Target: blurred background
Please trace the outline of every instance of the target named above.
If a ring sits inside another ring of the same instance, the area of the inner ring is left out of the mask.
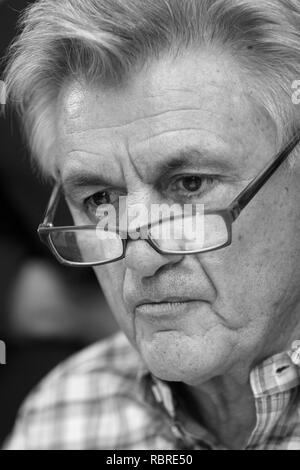
[[[92,270],[71,269],[60,266],[38,239],[36,229],[41,221],[52,189],[36,173],[30,165],[30,156],[20,133],[17,122],[8,111],[5,119],[0,116],[0,198],[1,208],[0,231],[0,340],[5,341],[7,350],[7,364],[0,367],[0,445],[11,431],[19,406],[30,391],[52,368],[72,354],[88,345],[114,333],[118,329],[94,276]],[[0,0],[0,58],[4,59],[7,48],[17,31],[16,25],[20,12],[35,0]],[[4,67],[3,59],[0,63],[0,81]]]

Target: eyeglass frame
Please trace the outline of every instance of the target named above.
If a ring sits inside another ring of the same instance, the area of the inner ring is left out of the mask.
[[[231,245],[232,241],[232,225],[239,216],[243,210],[252,200],[277,170],[287,159],[300,141],[300,135],[296,134],[283,150],[276,154],[271,160],[257,176],[237,195],[227,208],[205,210],[203,215],[208,215],[212,214],[221,216],[225,222],[228,235],[228,239],[226,243],[207,249],[188,251],[173,251],[163,250],[157,246],[149,236],[144,241],[148,243],[157,253],[164,255],[187,255],[204,253],[216,251]],[[61,257],[54,245],[51,239],[51,234],[60,231],[74,230],[79,231],[96,229],[98,225],[70,226],[54,226],[53,222],[56,210],[63,192],[60,183],[56,183],[50,198],[43,221],[39,226],[37,231],[42,242],[45,243],[60,263],[66,266],[77,267],[88,267],[104,265],[119,261],[125,258],[127,245],[130,239],[130,232],[126,233],[126,239],[119,237],[123,244],[123,251],[122,256],[112,260],[100,262],[82,263],[68,261]],[[150,224],[146,226],[149,231],[152,227],[163,222],[163,220]],[[180,218],[175,216],[173,219]],[[145,226],[139,229],[145,229]]]

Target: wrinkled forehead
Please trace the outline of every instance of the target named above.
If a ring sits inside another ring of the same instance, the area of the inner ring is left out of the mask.
[[[244,86],[240,71],[232,61],[223,57],[201,54],[153,62],[118,88],[91,87],[82,83],[72,83],[64,89],[59,101],[58,130],[61,148],[58,165],[62,170],[78,160],[82,152],[90,155],[89,161],[91,165],[95,159],[103,165],[114,163],[123,166],[130,160],[133,165],[143,166],[146,171],[166,156],[194,145],[201,152],[216,159],[236,159],[236,164],[249,165],[255,149],[273,137],[274,129],[272,123],[264,113],[253,105],[250,96],[251,90]]]

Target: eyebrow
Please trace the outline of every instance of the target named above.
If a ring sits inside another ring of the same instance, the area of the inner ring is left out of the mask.
[[[217,157],[216,152],[208,151],[201,151],[197,148],[193,147],[187,149],[182,149],[161,157],[161,161],[157,165],[154,171],[154,173],[158,179],[162,178],[172,171],[184,170],[194,164],[199,168],[203,167],[203,170],[208,169],[220,172],[236,172],[236,167],[232,162],[225,160],[226,152]],[[117,186],[111,177],[104,177],[101,173],[97,173],[86,170],[82,171],[73,171],[62,180],[61,184],[65,193],[70,195],[80,189],[95,186]],[[135,168],[137,172],[139,171]]]
[[[175,152],[165,158],[158,166],[158,171],[163,174],[172,171],[184,169],[194,163],[200,168],[201,166],[208,169],[218,171],[236,171],[236,168],[233,163],[225,159],[226,154],[224,151],[221,156],[216,156],[216,152],[208,151],[201,151],[197,148],[193,147],[186,149]]]
[[[100,175],[93,172],[89,172],[85,170],[85,171],[70,173],[62,182],[62,186],[65,192],[68,194],[74,190],[84,187],[93,186],[107,185],[110,181],[108,179],[104,178]]]

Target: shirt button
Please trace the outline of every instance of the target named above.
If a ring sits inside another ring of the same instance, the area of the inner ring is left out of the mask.
[[[292,345],[292,351],[290,355],[292,361],[296,366],[300,367],[300,341],[295,341]]]

